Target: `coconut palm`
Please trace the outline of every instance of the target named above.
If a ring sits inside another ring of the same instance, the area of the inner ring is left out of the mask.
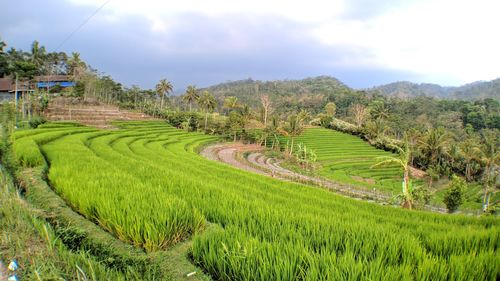
[[[482,134],[481,157],[481,161],[483,165],[484,169],[483,176],[484,192],[483,203],[483,211],[488,211],[489,207],[490,195],[490,185],[495,182],[498,176],[498,168],[500,160],[499,142],[497,136],[494,131],[483,131]]]
[[[200,106],[204,109],[205,113],[205,122],[204,126],[206,132],[207,128],[208,114],[214,110],[217,105],[217,102],[214,96],[209,93],[208,91],[204,91],[202,95],[200,96],[199,101],[198,100]]]
[[[297,116],[300,122],[303,124],[310,120],[311,119],[311,115],[310,112],[304,109],[302,109],[298,114]]]
[[[472,175],[474,164],[480,160],[482,151],[480,146],[478,144],[479,140],[475,138],[469,138],[460,144],[460,151],[463,157],[465,164],[465,176],[468,182],[472,180]]]
[[[429,164],[436,166],[443,167],[443,161],[445,157],[448,153],[448,148],[450,141],[450,136],[445,132],[443,128],[429,129],[427,132],[419,142],[420,149],[424,155],[428,160]]]
[[[81,60],[83,59],[80,58],[80,53],[73,52],[69,58],[66,64],[66,72],[70,75],[71,75],[73,80],[76,81],[80,80],[87,69],[87,64]]]
[[[228,109],[228,113],[233,110],[240,107],[240,105],[238,101],[238,98],[234,96],[230,96],[226,98],[225,97],[223,107]]]
[[[283,126],[282,132],[285,136],[289,136],[291,140],[291,144],[289,152],[290,156],[293,152],[294,141],[295,137],[301,134],[304,128],[302,123],[298,116],[294,114],[294,115],[289,116],[287,122],[284,127]]]
[[[44,46],[41,46],[40,48],[39,42],[35,40],[32,44],[31,47],[31,60],[36,66],[38,70],[39,72],[40,70],[44,59],[46,55],[46,50]]]
[[[419,143],[419,139],[421,138],[421,132],[416,129],[413,128],[406,131],[405,130],[404,136],[404,140],[408,145],[410,150],[415,152]],[[413,165],[414,160],[415,156],[413,152],[410,158],[410,165]]]
[[[377,157],[377,163],[370,167],[373,168],[390,165],[396,165],[400,166],[403,170],[403,191],[402,189],[404,199],[403,206],[405,208],[412,209],[412,198],[410,182],[410,167],[411,151],[408,144],[405,142],[404,149],[398,148],[399,152],[397,156],[393,157],[391,156],[387,156]]]
[[[171,93],[173,89],[173,87],[171,83],[165,79],[162,79],[156,86],[156,92],[160,97],[160,108],[162,111],[164,102],[164,97],[169,95],[169,93]]]
[[[253,115],[252,111],[251,111],[249,106],[245,104],[244,106],[243,104],[241,111],[241,115],[244,128],[245,127],[253,116]]]
[[[389,111],[384,101],[382,100],[374,100],[370,105],[370,113],[373,119],[376,120],[384,120],[388,118],[389,116]]]
[[[191,113],[192,109],[192,103],[196,101],[198,101],[199,97],[198,91],[196,88],[196,86],[191,85],[189,86],[188,86],[184,96],[183,97],[183,101],[187,102],[189,105],[189,110]]]

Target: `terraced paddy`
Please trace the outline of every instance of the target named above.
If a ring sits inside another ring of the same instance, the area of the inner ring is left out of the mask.
[[[370,168],[373,164],[377,163],[377,157],[384,156],[394,156],[393,153],[374,148],[364,141],[357,137],[344,133],[328,129],[320,128],[307,128],[303,133],[294,140],[295,144],[304,143],[309,149],[313,149],[317,155],[317,160],[321,167],[319,171],[320,175],[333,180],[362,187],[397,193],[401,192],[402,169],[396,166],[390,166]],[[287,140],[283,139],[281,144],[285,144]]]
[[[500,243],[499,220],[495,217],[476,218],[457,215],[452,216],[400,209],[348,199],[322,189],[306,186],[249,173],[199,156],[196,151],[200,145],[217,140],[216,137],[180,131],[162,122],[130,122],[120,124],[120,129],[106,131],[70,125],[50,125],[34,130],[17,132],[15,142],[16,156],[26,167],[49,164],[48,179],[56,192],[74,209],[120,239],[151,252],[169,250],[171,246],[187,239],[194,240],[191,251],[192,261],[216,280],[498,280],[500,264],[497,251]]]

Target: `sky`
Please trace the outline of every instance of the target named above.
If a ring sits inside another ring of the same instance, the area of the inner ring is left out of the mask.
[[[500,77],[500,36],[498,36],[500,0],[342,0],[314,1],[254,0],[250,1],[212,0],[155,1],[151,0],[18,0],[4,1],[0,18],[0,38],[10,46],[27,51],[35,38],[50,51],[80,52],[82,58],[93,67],[127,86],[135,85],[151,89],[160,79],[167,78],[178,90],[190,85],[203,87],[223,82],[251,78],[261,80],[299,79],[323,75],[334,76],[352,88],[365,88],[397,81],[425,82],[449,86],[456,86],[480,80],[490,80]]]

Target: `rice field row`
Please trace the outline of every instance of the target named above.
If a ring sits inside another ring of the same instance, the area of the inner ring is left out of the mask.
[[[319,174],[332,180],[372,189],[373,188],[380,190],[396,193],[401,192],[402,170],[396,166],[390,166],[371,168],[377,161],[377,157],[384,156],[395,156],[393,153],[374,148],[358,137],[329,129],[321,128],[306,128],[302,134],[296,137],[294,141],[295,144],[303,143],[310,149],[314,150],[317,155],[317,160],[320,165]],[[286,145],[287,139],[282,137],[281,145]]]
[[[500,241],[500,230],[497,217],[478,218],[461,216],[451,216],[398,209],[348,199],[322,189],[278,180],[242,171],[221,163],[208,160],[195,153],[196,148],[205,143],[215,141],[216,137],[180,131],[161,122],[129,122],[120,124],[120,129],[107,131],[78,127],[59,128],[55,125],[16,135],[17,159],[30,158],[37,152],[49,162],[48,180],[58,194],[80,213],[109,231],[118,238],[151,251],[162,251],[185,239],[194,239],[191,253],[193,261],[216,280],[474,280],[496,280],[499,275],[500,262],[497,251]]]

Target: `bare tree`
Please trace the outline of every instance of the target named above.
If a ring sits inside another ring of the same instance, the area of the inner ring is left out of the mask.
[[[361,127],[364,123],[369,112],[368,108],[360,104],[354,104],[351,108],[351,110],[354,116],[355,122],[358,127]]]
[[[272,110],[271,103],[268,95],[262,95],[261,98],[261,103],[264,110],[264,124],[267,128],[267,118],[270,113]]]

